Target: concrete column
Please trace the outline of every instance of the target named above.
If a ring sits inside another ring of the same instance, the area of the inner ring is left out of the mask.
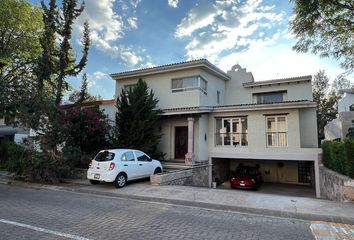
[[[187,119],[188,121],[188,152],[185,156],[185,163],[190,165],[194,164],[195,157],[194,152],[194,118],[191,117]]]

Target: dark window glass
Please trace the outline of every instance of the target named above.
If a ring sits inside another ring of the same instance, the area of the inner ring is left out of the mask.
[[[134,155],[132,151],[128,151],[130,152],[127,152],[123,154],[122,155],[121,160],[124,161],[133,161],[135,160]]]
[[[282,102],[283,100],[283,92],[276,92],[274,93],[268,93],[256,94],[257,99],[257,103],[271,103]]]
[[[115,155],[113,152],[105,151],[103,152],[101,152],[96,155],[95,160],[100,162],[107,161],[112,161],[114,159]]]
[[[145,154],[144,153],[139,151],[135,151],[135,154],[138,161],[149,161],[150,159],[150,157],[149,157]]]

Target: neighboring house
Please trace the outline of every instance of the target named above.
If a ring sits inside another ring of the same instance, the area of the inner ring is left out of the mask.
[[[343,95],[343,96],[338,102],[338,113],[337,118],[333,120],[326,125],[324,129],[325,136],[325,140],[327,140],[344,139],[346,136],[349,128],[354,126],[353,125],[352,121],[354,120],[354,89],[343,89],[345,90],[340,90]]]
[[[231,172],[241,163],[245,165],[259,165],[265,182],[299,184],[316,186],[316,196],[320,197],[318,177],[319,173],[318,161],[321,150],[317,148],[316,104],[312,100],[311,76],[306,76],[255,82],[252,74],[238,65],[233,66],[231,70],[225,73],[205,59],[197,60],[113,74],[111,76],[116,82],[116,96],[120,93],[122,89],[134,86],[139,78],[143,79],[154,92],[159,101],[158,105],[164,112],[161,117],[159,129],[164,133],[159,147],[166,155],[166,162],[182,162],[189,166],[196,166],[206,163],[211,164],[213,169],[209,171],[207,186],[211,186],[212,181],[223,182],[229,180]]]
[[[96,109],[98,108],[100,110],[107,116],[109,120],[111,125],[113,125],[115,121],[115,115],[116,111],[115,100],[113,99],[109,99],[111,100],[101,100],[89,102],[84,102],[79,104],[80,108],[83,109],[87,108]],[[75,106],[74,104],[66,104],[61,106],[64,108],[69,108]]]
[[[0,119],[0,144],[3,139],[8,139],[17,143],[21,143],[25,138],[32,137],[36,136],[37,134],[34,130],[21,127],[22,126],[15,127],[8,125],[5,124],[3,119]],[[98,108],[104,112],[107,116],[112,126],[114,124],[115,120],[115,116],[116,110],[114,98],[110,100],[102,100],[91,102],[85,102],[78,105],[82,108]],[[66,104],[61,106],[64,108],[68,108],[72,106],[74,106],[74,104]],[[38,144],[37,143],[36,148],[36,149],[40,149]]]
[[[20,126],[14,127],[11,125],[9,125],[5,124],[4,119],[0,119],[0,144],[3,140],[7,139],[11,141],[13,141],[19,144],[23,142],[23,139],[27,138],[29,134],[29,129],[24,128]]]

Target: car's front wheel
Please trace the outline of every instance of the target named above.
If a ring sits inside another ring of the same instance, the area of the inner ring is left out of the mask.
[[[89,180],[92,185],[96,185],[100,183],[100,181],[96,180]]]
[[[161,167],[160,169],[159,167],[155,169],[154,173],[155,174],[153,175],[158,174],[162,172]]]
[[[121,174],[118,174],[114,182],[116,188],[120,188],[124,187],[127,181],[127,176],[123,173],[119,173]]]

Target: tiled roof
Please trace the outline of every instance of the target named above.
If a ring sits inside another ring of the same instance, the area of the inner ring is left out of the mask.
[[[311,81],[312,77],[311,75],[305,75],[307,76],[302,76],[286,78],[274,79],[262,81],[251,82],[243,83],[243,86],[246,87],[251,87],[265,85],[269,85],[285,83],[297,82],[310,81]]]
[[[293,104],[294,105],[299,103],[303,103],[314,104],[314,102],[307,100],[294,100],[292,101],[275,102],[271,103],[259,103],[239,104],[227,105],[217,106],[213,106],[193,107],[188,107],[176,108],[162,109],[163,112],[175,112],[192,111],[209,112],[214,110],[215,109],[219,109],[236,107],[261,106],[272,106],[270,105],[277,106]]]
[[[110,74],[111,77],[115,79],[122,79],[130,77],[134,77],[138,75],[147,75],[152,74],[163,71],[179,70],[192,67],[205,67],[217,74],[221,76],[222,78],[227,79],[227,80],[231,78],[227,74],[217,67],[211,63],[206,59],[198,59],[196,60],[186,61],[175,63],[162,65],[158,66],[139,69]]]

